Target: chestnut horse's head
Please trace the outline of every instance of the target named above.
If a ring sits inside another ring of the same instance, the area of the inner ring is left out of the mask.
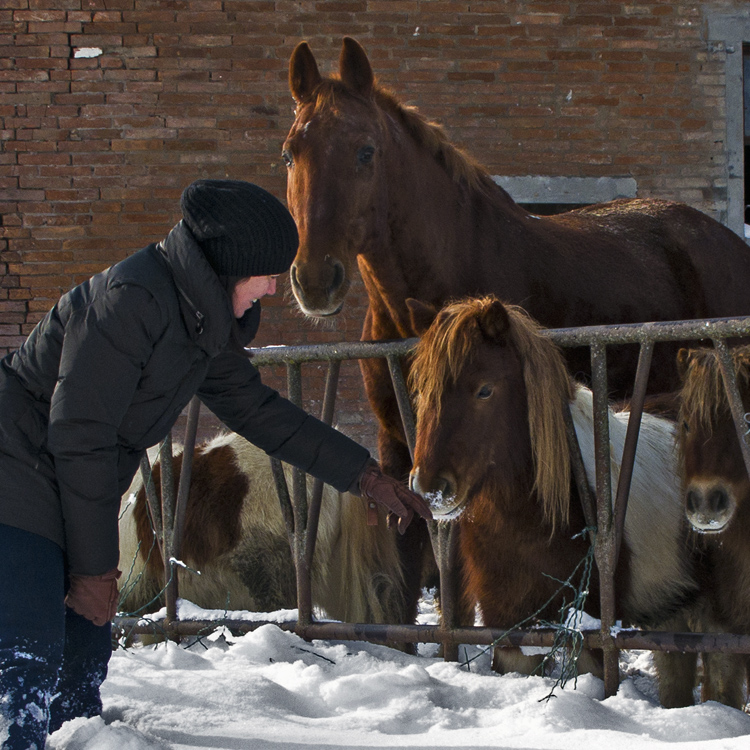
[[[503,506],[500,512],[529,515],[528,498],[534,490],[540,501],[539,513],[549,524],[566,523],[569,500],[570,475],[563,407],[573,396],[571,382],[559,350],[521,308],[504,304],[492,296],[451,303],[438,312],[415,300],[407,300],[415,330],[422,333],[411,368],[410,381],[416,396],[417,435],[410,484],[430,501],[434,516],[443,519],[457,518],[480,493]]]
[[[680,395],[679,442],[683,465],[685,484],[685,505],[687,518],[694,530],[702,534],[717,534],[726,531],[741,506],[750,504],[750,483],[729,405],[717,352],[711,348],[681,349],[678,355],[678,365],[683,383]],[[744,403],[748,403],[750,388],[750,346],[735,348],[732,353],[738,385]]]
[[[307,42],[298,44],[290,59],[289,86],[296,105],[296,117],[283,146],[282,156],[288,169],[287,198],[288,207],[298,225],[300,246],[291,270],[292,290],[303,313],[318,317],[336,314],[342,308],[358,254],[382,241],[387,235],[383,195],[383,136],[382,117],[374,101],[374,76],[366,53],[355,40],[348,37],[343,41],[339,62],[340,78],[322,78]]]

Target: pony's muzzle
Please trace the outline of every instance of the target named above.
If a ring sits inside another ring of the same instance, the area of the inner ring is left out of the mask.
[[[457,498],[455,481],[449,473],[437,473],[428,479],[423,476],[420,481],[420,470],[417,465],[410,473],[409,480],[409,485],[412,490],[423,497],[428,502],[436,520],[446,520],[456,518],[463,509],[463,503]]]
[[[685,498],[685,504],[686,516],[694,530],[704,534],[718,533],[724,530],[732,519],[736,509],[736,502],[731,491],[725,485],[712,482],[705,482],[695,481],[688,486]]]

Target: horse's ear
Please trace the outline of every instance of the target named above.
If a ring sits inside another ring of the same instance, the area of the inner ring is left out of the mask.
[[[348,86],[364,96],[370,96],[374,83],[374,75],[366,52],[356,40],[350,37],[344,37],[339,60],[339,68],[341,80]]]
[[[438,311],[432,306],[413,298],[407,298],[405,302],[409,311],[409,315],[412,327],[417,336],[422,336],[427,331],[434,320]]]
[[[290,58],[289,71],[289,88],[294,99],[298,104],[309,98],[315,88],[322,80],[315,58],[307,42],[303,41],[296,46]]]
[[[497,343],[504,343],[510,326],[510,319],[506,308],[500,300],[494,299],[487,305],[477,319],[480,329],[485,337],[490,340]]]

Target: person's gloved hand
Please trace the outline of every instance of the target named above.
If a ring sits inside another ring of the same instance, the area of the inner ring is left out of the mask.
[[[104,625],[112,620],[115,614],[119,597],[117,581],[122,572],[117,569],[113,569],[103,574],[94,576],[70,574],[70,586],[65,601],[66,605],[80,615],[88,619],[98,626]]]
[[[362,496],[384,506],[389,512],[389,528],[391,524],[391,514],[398,516],[398,532],[404,534],[415,512],[427,519],[432,519],[432,514],[428,504],[421,496],[413,492],[396,479],[383,474],[377,462],[371,461],[366,466],[359,479],[359,489]]]

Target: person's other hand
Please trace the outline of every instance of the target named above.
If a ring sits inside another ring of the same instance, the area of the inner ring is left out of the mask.
[[[398,532],[404,534],[415,512],[424,518],[431,519],[432,514],[428,504],[421,496],[413,492],[396,479],[383,474],[378,464],[373,461],[367,465],[360,476],[359,487],[362,496],[382,505],[389,511],[389,527],[392,513],[398,516]]]
[[[117,569],[113,569],[103,574],[94,576],[70,574],[70,586],[65,601],[66,605],[74,611],[86,618],[98,626],[102,626],[111,621],[115,615],[119,596],[117,581],[122,572]]]

